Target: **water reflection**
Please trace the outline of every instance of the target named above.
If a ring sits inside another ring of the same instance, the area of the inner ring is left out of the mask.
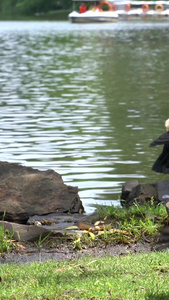
[[[113,24],[94,24],[78,25],[67,22],[1,22],[0,33],[0,105],[1,109],[0,126],[0,146],[1,160],[16,162],[41,169],[51,168],[60,173],[67,184],[79,186],[80,195],[87,211],[90,212],[89,204],[102,203],[117,204],[123,182],[130,179],[149,180],[155,180],[159,177],[151,171],[151,166],[161,149],[149,149],[148,144],[164,130],[163,122],[168,116],[168,39],[168,23],[121,22]]]

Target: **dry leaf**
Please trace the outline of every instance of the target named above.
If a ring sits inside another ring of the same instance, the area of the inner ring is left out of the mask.
[[[71,227],[67,227],[66,230],[75,230],[79,229],[78,226],[69,226]]]
[[[131,235],[131,233],[123,230],[117,229],[111,229],[107,232],[110,233],[121,233],[127,235]]]
[[[89,232],[89,236],[94,240],[95,239],[95,235],[91,232]]]
[[[97,223],[96,221],[94,225],[96,226],[105,224],[105,222],[103,221],[97,221]]]
[[[87,230],[90,232],[95,232],[95,230],[96,232],[95,227],[91,227]]]
[[[104,230],[105,228],[108,229],[111,227],[111,223],[110,222],[108,223],[107,221],[107,223],[103,221],[97,221],[97,223],[96,221],[94,225],[95,227],[98,226],[100,227],[100,230]]]
[[[18,247],[22,249],[26,249],[28,248],[20,244],[17,244],[17,248]]]
[[[98,235],[104,235],[105,234],[104,231],[100,231],[99,230]],[[108,233],[107,231],[106,235]]]
[[[64,272],[66,271],[62,269],[57,269],[56,268],[55,273]]]
[[[92,227],[91,226],[82,222],[78,222],[78,229],[83,230],[90,230],[88,229]]]
[[[12,243],[17,242],[17,240],[7,240],[7,242]]]

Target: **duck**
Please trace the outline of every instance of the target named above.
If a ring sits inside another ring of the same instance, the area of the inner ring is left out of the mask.
[[[150,147],[153,147],[159,145],[163,145],[163,149],[161,153],[157,159],[156,160],[152,167],[152,170],[158,173],[169,174],[169,120],[168,118],[165,122],[165,124],[166,132],[161,135],[155,140],[150,144]]]

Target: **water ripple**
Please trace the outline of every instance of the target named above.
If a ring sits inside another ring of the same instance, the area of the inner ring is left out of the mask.
[[[154,106],[153,118],[159,106],[155,102],[157,90],[153,88],[158,83],[153,73],[156,69],[158,57],[156,52],[163,54],[163,62],[160,73],[157,78],[167,71],[164,56],[168,57],[168,49],[164,52],[164,48],[159,44],[158,52],[154,41],[157,37],[155,30],[162,28],[161,40],[166,40],[167,31],[166,24],[137,23],[133,25],[129,23],[110,24],[73,26],[67,22],[1,22],[0,33],[0,106],[1,110],[0,121],[0,148],[1,160],[12,162],[18,162],[24,165],[42,169],[52,168],[61,174],[65,182],[79,187],[80,195],[87,211],[91,211],[89,206],[96,203],[117,204],[123,182],[129,179],[142,179],[146,177],[146,170],[138,167],[146,154],[145,146],[147,142],[144,136],[149,124],[146,114]],[[151,63],[146,59],[152,46],[154,49]],[[142,101],[146,94],[149,103]],[[151,40],[149,38],[148,30],[152,31]],[[147,130],[148,140],[151,134]],[[150,88],[147,84],[148,75]],[[168,86],[166,81],[165,91]],[[131,64],[134,58],[135,64]]]

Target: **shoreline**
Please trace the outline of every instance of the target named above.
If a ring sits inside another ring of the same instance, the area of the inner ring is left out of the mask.
[[[49,226],[47,225],[41,227],[50,229],[51,233],[47,239],[37,239],[33,241],[20,240],[15,244],[16,248],[14,248],[11,252],[1,253],[0,262],[4,263],[29,264],[33,262],[44,262],[49,260],[56,261],[64,261],[75,260],[84,257],[91,257],[89,258],[97,257],[97,258],[109,256],[123,256],[141,254],[157,251],[159,251],[155,245],[157,240],[157,236],[155,237],[147,238],[142,235],[142,239],[138,241],[134,240],[126,243],[116,241],[113,243],[112,241],[100,240],[96,238],[93,243],[89,243],[83,244],[81,248],[75,247],[74,240],[75,236],[77,237],[83,233],[83,231],[73,229],[72,227],[80,221],[85,222],[92,224],[99,219],[96,213],[89,216],[79,215],[78,214],[70,215],[65,214],[65,218],[63,221],[63,214],[60,215],[60,220],[54,225]],[[40,221],[42,217],[38,216],[36,218]],[[34,225],[36,227],[40,226]]]
[[[112,257],[132,255],[148,253],[149,252],[153,252],[151,243],[145,241],[139,242],[128,245],[118,244],[114,245],[110,244],[105,247],[98,246],[91,248],[90,247],[79,250],[74,250],[70,242],[67,242],[67,245],[61,245],[54,248],[48,247],[44,245],[39,252],[35,244],[36,243],[20,243],[23,247],[18,251],[9,252],[1,255],[0,259],[0,263],[7,264],[5,263],[24,264],[29,264],[35,262],[45,262],[51,259],[53,262],[60,261],[66,261],[79,259],[83,257],[94,258],[92,257],[102,258],[108,256]]]
[[[47,13],[41,13],[31,16],[22,15],[12,14],[4,14],[0,13],[0,21],[68,21],[68,14],[72,11],[70,10],[63,10],[59,11],[54,11]]]

